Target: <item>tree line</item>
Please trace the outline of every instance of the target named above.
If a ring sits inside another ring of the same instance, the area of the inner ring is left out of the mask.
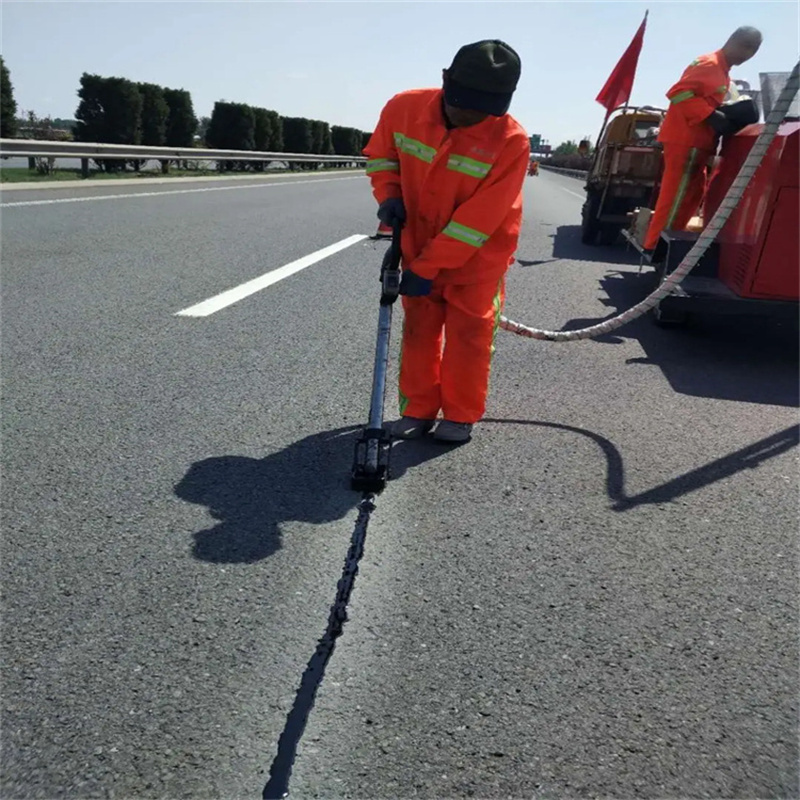
[[[283,117],[277,111],[223,100],[216,102],[210,118],[196,119],[190,92],[149,83],[137,83],[121,77],[107,77],[85,73],[80,78],[79,102],[74,121],[57,120],[72,129],[76,141],[189,148],[196,146],[198,130],[202,144],[214,149],[352,156],[359,156],[371,135],[354,128],[331,125],[324,121],[295,117]],[[17,109],[8,69],[0,56],[0,136],[11,139],[24,131],[26,121],[16,119]],[[245,161],[223,162],[226,169],[264,169],[264,162]],[[100,167],[110,170],[124,166],[122,162],[107,160]],[[50,127],[60,127],[48,119]]]

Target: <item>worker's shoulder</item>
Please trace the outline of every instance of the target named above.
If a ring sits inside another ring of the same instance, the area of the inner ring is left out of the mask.
[[[506,113],[501,119],[506,123],[506,135],[510,138],[529,140],[528,134],[522,124],[511,115]]]
[[[527,133],[523,126],[510,114],[507,114],[502,117],[498,118],[495,127],[496,134],[504,141],[507,147],[523,149],[529,147],[529,138]]]
[[[441,89],[431,88],[418,88],[402,91],[392,96],[386,104],[387,108],[398,109],[405,109],[424,106],[433,101],[441,93]]]
[[[722,56],[721,51],[716,51],[699,56],[691,62],[687,68],[687,70],[692,70],[717,69],[722,68],[721,60]]]

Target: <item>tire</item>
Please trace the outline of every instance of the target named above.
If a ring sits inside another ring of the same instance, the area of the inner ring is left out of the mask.
[[[589,192],[582,209],[581,243],[589,245],[595,245],[600,228],[600,225],[597,219],[597,215],[599,210],[600,198],[596,193]]]
[[[611,246],[615,244],[619,236],[620,230],[616,225],[605,225],[600,228],[600,241],[602,245]]]

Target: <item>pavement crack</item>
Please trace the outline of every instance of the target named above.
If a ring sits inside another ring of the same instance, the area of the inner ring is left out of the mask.
[[[327,627],[305,669],[291,710],[287,716],[284,728],[279,738],[277,753],[270,768],[270,777],[262,793],[263,800],[273,800],[286,797],[289,793],[289,783],[299,744],[314,706],[317,692],[324,678],[326,668],[335,648],[336,641],[342,633],[347,617],[347,609],[362,555],[370,516],[375,507],[373,495],[365,495],[358,506],[359,511],[344,564],[342,575],[337,585],[337,592],[329,614]]]

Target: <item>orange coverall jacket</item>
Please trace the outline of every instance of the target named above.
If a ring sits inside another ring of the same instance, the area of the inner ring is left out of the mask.
[[[388,101],[364,152],[374,195],[379,204],[391,197],[402,197],[407,214],[401,242],[404,266],[425,279],[436,279],[438,284],[468,284],[498,282],[513,261],[521,226],[523,187],[530,156],[527,132],[511,116],[489,117],[474,127],[447,129],[443,113],[442,89],[421,89],[402,92]]]
[[[679,144],[713,153],[715,146],[715,133],[706,120],[723,102],[729,87],[729,66],[721,50],[700,57],[689,65],[677,83],[669,89],[666,96],[671,101],[658,137],[659,142],[673,144]]]

